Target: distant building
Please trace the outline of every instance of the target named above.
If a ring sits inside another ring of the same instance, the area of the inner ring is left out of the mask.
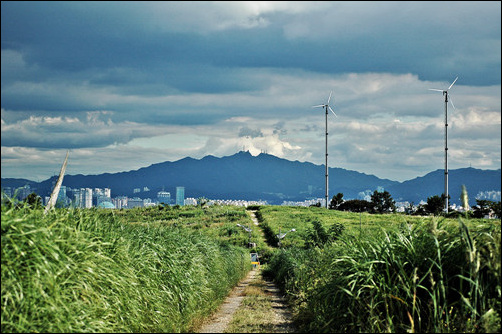
[[[3,200],[4,196],[8,198],[12,198],[13,192],[11,187],[2,187],[2,198]]]
[[[33,190],[31,189],[30,185],[26,185],[16,190],[18,195],[17,197],[21,200],[23,200],[28,197]],[[62,186],[61,190],[63,188]]]
[[[157,203],[153,201],[149,198],[147,198],[143,200],[143,206],[146,207],[152,207],[157,205]]]
[[[94,207],[95,206],[100,206],[100,203],[105,202],[111,202],[111,189],[109,188],[94,188],[94,190],[92,194],[93,198],[92,202]]]
[[[176,187],[176,204],[182,206],[184,205],[185,189],[184,187]]]
[[[93,193],[91,188],[82,188],[78,189],[74,189],[73,192],[74,206],[80,208],[91,208],[92,206],[92,195]]]
[[[125,196],[119,196],[121,197],[112,198],[112,202],[115,206],[118,209],[127,208],[128,206],[128,198]]]
[[[194,198],[188,198],[184,200],[184,204],[187,205],[191,205],[196,206],[197,204],[197,200]]]
[[[66,207],[68,204],[67,191],[67,187],[62,185],[60,188],[57,198],[56,202],[56,206]],[[54,181],[53,183],[55,184]],[[54,186],[53,187],[54,189]]]
[[[157,199],[158,203],[163,203],[169,205],[171,204],[171,197],[170,192],[163,191],[159,191],[157,194]]]
[[[114,209],[115,209],[115,206],[112,202],[108,201],[102,201],[98,206],[99,208]]]
[[[81,188],[80,191],[83,192],[82,198],[82,202],[83,208],[91,208],[92,206],[93,192],[91,188]]]
[[[130,198],[128,199],[127,208],[139,207],[143,207],[143,199],[136,197],[132,198]]]

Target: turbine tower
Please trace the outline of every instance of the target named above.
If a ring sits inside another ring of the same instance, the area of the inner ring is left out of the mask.
[[[445,213],[448,213],[448,172],[448,157],[447,153],[448,149],[447,142],[447,126],[448,128],[447,115],[448,95],[449,91],[458,79],[458,75],[450,86],[446,90],[434,89],[428,89],[430,90],[442,92],[445,98],[444,100],[445,112],[445,133],[444,137],[445,149],[445,159],[444,157],[445,164],[444,171],[444,175],[445,181],[444,179],[445,192],[444,190],[445,198]],[[450,96],[450,103],[455,110],[455,107]]]
[[[317,107],[321,107],[325,109],[325,126],[326,132],[325,130],[326,135],[325,140],[325,207],[328,208],[328,109],[337,117],[335,113],[329,105],[330,100],[332,95],[331,91],[330,94],[326,104],[319,105],[313,106],[313,108]]]

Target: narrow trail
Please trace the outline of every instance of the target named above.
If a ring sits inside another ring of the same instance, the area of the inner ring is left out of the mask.
[[[247,212],[249,212],[251,218],[254,224],[254,225],[258,226],[259,224],[258,220],[256,216],[256,210],[247,210]]]
[[[241,304],[244,297],[244,290],[256,277],[258,270],[254,269],[249,272],[246,278],[241,281],[231,292],[227,297],[218,311],[218,312],[211,317],[206,324],[201,327],[198,331],[198,333],[223,333],[225,329],[231,321],[234,314],[237,310]]]
[[[234,316],[235,312],[242,308],[247,307],[242,303],[247,296],[246,292],[248,287],[253,289],[255,295],[256,289],[260,289],[260,294],[265,296],[271,307],[265,311],[255,311],[260,312],[261,322],[257,330],[254,326],[252,332],[259,333],[295,333],[295,328],[292,321],[291,313],[284,298],[275,284],[271,281],[262,277],[261,269],[255,267],[230,293],[220,307],[220,309],[201,326],[196,333],[225,333]],[[254,225],[259,225],[254,211],[248,210]],[[246,327],[251,324],[243,324],[240,330],[236,330],[236,332],[249,332]]]

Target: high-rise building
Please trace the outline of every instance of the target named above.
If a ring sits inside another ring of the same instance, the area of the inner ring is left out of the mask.
[[[80,188],[80,203],[79,207],[86,208],[91,208],[93,203],[92,198],[93,200],[93,190],[90,188]]]
[[[169,192],[163,191],[159,191],[157,194],[157,200],[159,203],[163,203],[169,205],[171,204],[171,196]]]
[[[66,206],[68,201],[67,196],[67,187],[62,185],[60,188],[57,199],[56,204],[64,207]]]
[[[112,199],[112,203],[114,204],[117,209],[126,208],[128,207],[128,198],[125,196],[120,196]]]
[[[182,206],[184,205],[185,189],[184,187],[178,186],[180,187],[176,187],[176,204]]]

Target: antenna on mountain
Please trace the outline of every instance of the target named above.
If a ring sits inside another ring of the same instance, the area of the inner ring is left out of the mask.
[[[325,127],[326,131],[325,148],[325,197],[326,201],[325,203],[325,207],[328,208],[328,109],[337,117],[336,113],[333,110],[329,105],[332,94],[332,91],[331,91],[328,99],[326,104],[324,104],[313,106],[314,107],[312,108],[321,107],[325,109]]]
[[[444,169],[445,181],[444,180],[445,186],[445,212],[448,213],[448,170],[447,153],[448,149],[447,144],[447,126],[448,128],[447,115],[448,95],[449,91],[458,79],[458,75],[450,86],[445,90],[435,89],[428,89],[430,90],[442,92],[445,98],[444,100],[445,112],[445,133],[444,137],[445,147],[445,165]],[[455,109],[455,107],[450,96],[450,102],[453,108]]]

